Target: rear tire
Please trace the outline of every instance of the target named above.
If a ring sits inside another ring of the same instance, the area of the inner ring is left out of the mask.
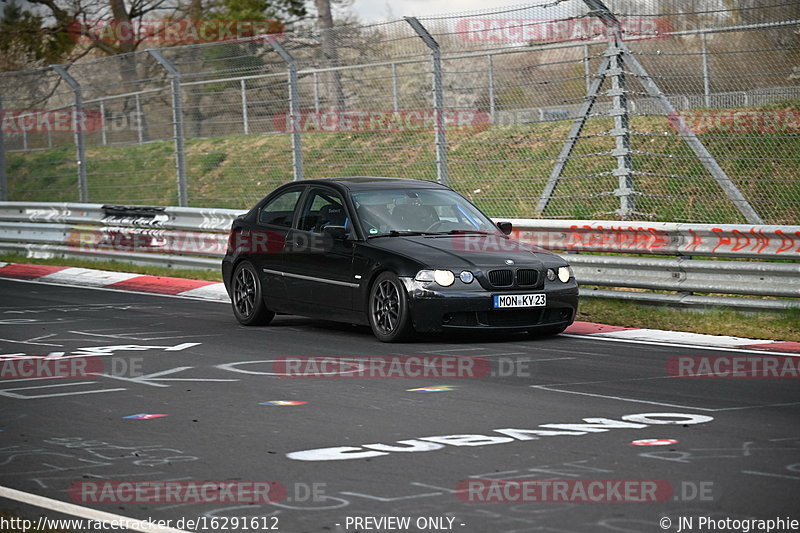
[[[413,334],[413,327],[411,323],[407,294],[404,286],[398,277],[393,272],[382,272],[375,280],[370,290],[368,305],[368,316],[370,325],[376,338],[382,342],[400,342],[410,339]]]
[[[264,303],[260,279],[254,266],[248,261],[243,261],[237,265],[232,276],[231,293],[232,309],[237,320],[242,324],[248,326],[259,326],[269,324],[274,317],[275,313],[267,309]]]

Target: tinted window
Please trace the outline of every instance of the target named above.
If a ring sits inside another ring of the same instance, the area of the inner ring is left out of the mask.
[[[485,217],[475,206],[453,191],[434,189],[392,189],[388,190],[371,190],[354,192],[352,196],[362,227],[367,234],[372,236],[386,234],[392,231],[408,231],[438,233],[459,232],[477,232],[498,233],[497,229],[493,222]]]
[[[295,189],[283,193],[271,200],[260,209],[257,221],[261,224],[291,227],[294,211],[301,194],[301,190]]]
[[[320,188],[315,188],[310,191],[301,214],[299,225],[299,229],[306,231],[320,232],[323,227],[329,225],[350,227],[348,214],[341,196],[336,192],[328,189]]]

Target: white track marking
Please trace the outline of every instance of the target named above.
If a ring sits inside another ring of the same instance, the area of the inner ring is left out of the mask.
[[[672,347],[703,350],[749,353],[764,355],[781,355],[791,357],[800,357],[800,353],[792,352],[782,352],[778,351],[741,348],[719,347],[704,345],[697,345],[656,341],[652,341],[629,339],[622,339],[610,337],[601,337],[596,334],[585,335],[565,334],[562,333],[561,336],[585,340],[599,340],[613,342],[620,342]],[[753,344],[767,344],[784,341],[772,341],[754,340]]]
[[[142,274],[136,274],[88,269],[73,267],[43,276],[38,279],[44,282],[49,282],[63,284],[74,284],[84,286],[100,287],[128,280],[132,278],[138,277]]]
[[[0,486],[0,497],[5,498],[57,512],[85,519],[107,523],[115,522],[119,524],[126,521],[129,526],[137,522],[141,527],[128,527],[124,529],[146,533],[188,533],[182,530],[161,526],[155,523],[114,514],[60,501],[6,487]]]
[[[540,386],[532,385],[531,388],[548,391],[579,395],[593,397],[623,401],[629,402],[640,403],[692,410],[696,410],[710,412],[716,411],[716,409],[705,408],[651,401],[614,396],[575,391],[571,391]]]

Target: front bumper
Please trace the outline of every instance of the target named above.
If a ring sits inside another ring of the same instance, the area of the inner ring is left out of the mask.
[[[439,290],[431,290],[408,278],[403,278],[409,298],[409,308],[414,329],[419,332],[433,332],[458,329],[489,330],[531,330],[571,324],[575,319],[578,303],[578,287],[574,280],[557,289],[548,287],[544,289],[531,291]],[[496,294],[511,294],[515,292],[531,292],[546,293],[548,305],[540,307],[501,309],[494,309],[492,296]]]

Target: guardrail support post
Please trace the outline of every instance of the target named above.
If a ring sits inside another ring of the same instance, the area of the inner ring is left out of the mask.
[[[83,109],[82,90],[80,85],[77,80],[70,75],[61,65],[52,65],[52,69],[73,89],[74,95],[74,113],[72,119],[72,123],[77,151],[77,163],[79,195],[79,200],[82,204],[88,202],[88,190],[85,145],[85,141],[82,123],[84,122],[79,122],[79,117],[83,116]]]
[[[296,59],[275,39],[267,39],[272,47],[281,57],[287,63],[288,71],[289,99],[289,107],[292,139],[293,161],[293,180],[298,181],[304,179],[304,168],[302,150],[302,141],[300,127],[300,101],[298,85],[298,71]]]
[[[180,82],[180,73],[171,62],[164,58],[159,49],[147,49],[147,51],[167,72],[170,76],[171,80],[172,105],[174,138],[175,146],[178,199],[179,206],[184,207],[188,206],[188,192],[186,175],[182,102]]]
[[[436,139],[436,149],[437,181],[447,186],[449,179],[447,152],[446,127],[444,116],[443,74],[441,64],[441,55],[440,46],[418,19],[414,17],[403,17],[431,50],[433,73],[433,78],[432,82],[433,88],[434,128]]]

